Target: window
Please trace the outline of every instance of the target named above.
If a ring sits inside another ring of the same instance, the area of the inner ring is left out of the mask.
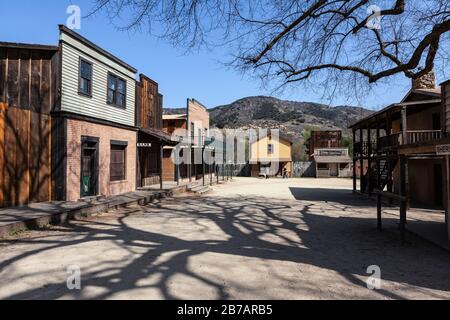
[[[108,76],[107,103],[110,104],[121,107],[125,108],[126,104],[126,81],[119,77],[109,73]]]
[[[190,134],[192,143],[194,142],[195,132],[195,127],[194,123],[191,123],[190,128]]]
[[[110,181],[121,181],[126,180],[126,154],[127,142],[111,142],[110,166]]]
[[[90,96],[92,95],[92,72],[93,68],[91,63],[83,59],[80,59],[79,72],[79,94]]]
[[[268,154],[273,154],[274,152],[274,145],[272,144],[268,144]]]

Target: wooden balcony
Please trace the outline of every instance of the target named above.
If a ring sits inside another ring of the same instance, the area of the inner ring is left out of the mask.
[[[380,137],[378,141],[378,146],[379,150],[390,148],[396,148],[403,145],[407,145],[420,143],[424,143],[432,141],[442,139],[443,135],[441,130],[416,130],[412,131],[406,131],[405,134],[401,132],[389,135],[384,137]]]

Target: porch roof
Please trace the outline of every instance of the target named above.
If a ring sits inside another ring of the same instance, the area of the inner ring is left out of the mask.
[[[378,118],[385,116],[389,113],[393,113],[400,112],[403,107],[416,107],[439,104],[441,103],[441,94],[440,96],[441,88],[436,88],[434,89],[420,89],[410,90],[402,100],[400,103],[395,103],[388,106],[368,116],[357,121],[349,126],[350,129],[357,129],[361,127],[372,123],[376,123]],[[419,94],[427,97],[426,99],[415,101],[408,101],[413,94]]]
[[[179,142],[176,141],[173,141],[171,136],[168,134],[162,131],[154,129],[146,128],[140,128],[139,131],[156,139],[161,141],[163,144],[170,145],[175,145]]]

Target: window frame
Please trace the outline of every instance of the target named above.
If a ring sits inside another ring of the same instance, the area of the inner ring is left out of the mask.
[[[92,98],[93,84],[93,72],[94,64],[90,61],[80,56],[79,58],[78,73],[78,94],[87,97]],[[82,80],[86,78],[82,78],[81,66],[83,62],[91,66],[90,75],[90,80],[89,93],[87,93],[81,90],[81,86]]]
[[[268,143],[267,146],[267,154],[269,155],[273,155],[275,152],[275,147],[273,143]]]
[[[106,100],[107,104],[121,109],[126,109],[127,99],[127,80],[111,72],[107,72]],[[121,105],[117,103],[118,83],[119,80],[124,82],[124,94],[123,92],[124,98],[124,103],[125,104]],[[110,102],[108,96],[110,88],[109,85],[109,80],[112,76],[115,80],[115,88],[113,98],[113,102]]]
[[[111,140],[110,143],[110,154],[109,173],[110,183],[114,183],[127,181],[127,156],[128,142]],[[123,176],[120,177],[120,179],[113,179],[112,172],[112,160],[111,162],[112,152],[113,146],[123,148],[124,155],[123,172]]]

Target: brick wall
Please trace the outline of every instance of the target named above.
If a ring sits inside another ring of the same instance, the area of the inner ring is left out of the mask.
[[[134,131],[123,129],[76,120],[67,120],[67,173],[66,177],[67,181],[66,201],[74,201],[80,198],[81,151],[81,136],[89,136],[99,138],[99,195],[109,196],[134,191],[136,188],[136,147],[137,133]],[[117,182],[110,182],[110,140],[128,141],[126,156],[126,180]]]

